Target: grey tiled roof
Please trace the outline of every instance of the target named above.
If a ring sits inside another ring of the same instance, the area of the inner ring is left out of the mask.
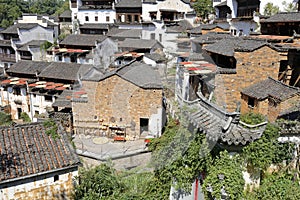
[[[28,61],[22,60],[12,65],[7,71],[8,74],[19,74],[32,75],[36,75],[37,72],[38,74],[44,70],[47,66],[51,64],[50,62],[38,61]]]
[[[20,47],[17,49],[23,51],[28,51],[28,47],[40,47],[44,42],[45,44],[46,40],[33,40],[29,42],[24,44]]]
[[[156,40],[139,39],[135,39],[127,38],[118,46],[121,48],[128,48],[145,49],[150,49],[156,45],[158,43],[160,43]]]
[[[142,30],[138,29],[114,29],[110,31],[109,31],[107,35],[108,36],[109,36],[113,38],[141,38],[142,34]]]
[[[182,20],[178,22],[176,22],[172,24],[167,25],[167,29],[166,32],[173,33],[178,33],[185,32],[189,30],[193,29],[193,27],[190,23],[190,22],[186,20]]]
[[[64,45],[81,46],[88,46],[92,47],[95,46],[96,41],[100,41],[100,42],[106,39],[107,37],[102,35],[98,35],[80,34],[70,34],[72,35],[68,35],[64,40],[60,42],[60,45]]]
[[[61,15],[60,13],[59,18],[71,18],[72,12],[71,10],[65,10]]]
[[[18,34],[18,29],[24,29],[28,30],[40,25],[36,23],[17,23],[19,24],[15,24],[2,31],[1,32],[1,33],[5,33]]]
[[[158,1],[154,0],[143,0],[142,3],[156,3]]]
[[[208,139],[212,141],[223,143],[231,145],[245,145],[248,143],[260,138],[266,126],[266,123],[262,124],[255,128],[247,128],[240,124],[236,118],[238,117],[238,113],[227,113],[223,111],[206,100],[202,99],[192,105],[193,106],[191,110],[197,110],[193,112],[185,112],[190,122],[194,127],[198,128],[205,133]]]
[[[126,80],[142,88],[150,89],[160,89],[162,88],[162,84],[161,79],[158,72],[156,71],[150,66],[146,64],[137,62],[134,62],[117,69],[116,70],[104,73],[100,71],[95,68],[91,68],[83,77],[82,80],[95,81],[101,81],[105,79],[114,75],[117,75]]]
[[[229,34],[225,33],[219,33],[213,32],[209,32],[209,33],[202,35],[200,35],[193,39],[193,41],[201,44],[215,43],[217,41],[228,38],[235,38]]]
[[[66,135],[63,131],[62,127],[58,125],[58,133],[61,138],[54,139],[45,133],[45,127],[40,123],[30,123],[32,124],[21,125],[10,127],[0,127],[0,167],[1,171],[0,176],[0,182],[16,179],[31,175],[36,175],[46,173],[51,171],[69,167],[69,168],[78,166],[80,163],[79,159],[71,145],[70,145]]]
[[[282,121],[278,121],[277,123],[279,126],[281,136],[291,135],[295,135],[299,136],[300,134],[300,121],[295,120],[293,121],[288,121],[284,120]]]
[[[151,53],[153,54],[147,53],[143,56],[150,58],[148,59],[151,59],[157,62],[162,62],[167,60],[166,57],[163,56],[163,55],[156,53]]]
[[[136,7],[141,8],[142,6],[142,1],[140,0],[122,0],[114,6],[117,8],[138,8]]]
[[[83,64],[83,65],[75,63],[67,63],[55,62],[51,62],[51,64],[46,67],[39,75],[39,77],[43,78],[56,79],[62,80],[75,81],[79,79],[80,74],[84,74],[93,66]]]
[[[71,98],[73,93],[73,91],[71,90],[64,90],[58,97],[52,105],[52,107],[59,107],[72,108]]]
[[[253,51],[267,44],[265,41],[258,40],[254,40],[238,38],[233,38],[231,39],[223,39],[212,44],[208,44],[208,45],[204,47],[204,49],[210,52],[227,56],[233,56],[235,51],[246,51],[248,52]]]
[[[292,96],[297,94],[300,95],[300,91],[299,88],[289,86],[279,81],[273,79],[269,77],[268,79],[252,85],[246,88],[241,92],[246,95],[260,100],[264,100],[270,96],[282,101]]]
[[[130,65],[122,68],[118,70],[117,75],[118,75],[124,79],[142,88],[156,88],[160,89],[162,88],[162,84],[161,79],[157,71],[156,71],[150,66],[146,64],[136,63],[134,63]]]
[[[204,30],[211,30],[215,28],[220,28],[225,30],[229,30],[230,26],[229,28],[229,23],[228,26],[223,28],[224,27],[222,27],[217,24],[201,24],[200,27]]]
[[[287,12],[283,13],[279,13],[272,16],[266,19],[262,20],[261,19],[261,23],[270,22],[300,22],[300,12]]]

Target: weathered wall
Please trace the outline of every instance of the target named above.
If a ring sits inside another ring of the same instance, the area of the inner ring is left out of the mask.
[[[95,108],[95,88],[97,87],[98,83],[99,82],[87,81],[82,81],[82,86],[87,94],[88,98],[88,102],[72,102],[73,116],[73,121],[74,129],[76,133],[81,133],[99,135],[99,120],[98,120]],[[98,131],[96,132],[90,132],[94,129]]]
[[[123,79],[116,75],[115,75],[100,82],[99,83],[96,90],[96,101],[95,99],[96,106],[95,106],[97,114],[104,122],[110,123],[114,123],[120,126],[132,127],[132,124],[135,124],[135,130],[128,128],[127,133],[132,136],[138,136],[140,132],[140,118],[149,118],[149,124],[153,119],[154,121],[158,120],[159,126],[158,130],[161,131],[161,114],[159,120],[159,117],[151,116],[159,113],[162,107],[162,90],[158,89],[143,89]]]
[[[21,180],[21,181],[12,182],[5,184],[0,184],[0,199],[7,200],[13,200],[17,199],[19,200],[38,199],[51,200],[49,199],[64,200],[73,199],[72,196],[73,189],[74,177],[78,175],[78,171],[77,167],[75,168],[66,170],[54,173],[39,176]],[[59,180],[54,181],[54,175],[59,175]]]
[[[215,94],[216,101],[218,105],[225,108],[229,111],[235,111],[237,102],[241,102],[241,91],[245,88],[251,85],[264,80],[271,77],[277,80],[279,71],[280,64],[280,60],[286,59],[286,57],[280,55],[277,51],[267,46],[265,46],[252,52],[235,52],[234,56],[237,62],[236,69],[236,74],[217,74],[215,79],[216,83]]]
[[[149,118],[149,132],[154,135],[161,134],[162,124],[162,89],[143,89],[123,79],[116,75],[113,76],[99,82],[83,81],[83,86],[88,95],[88,103],[73,102],[74,120],[74,126],[77,133],[80,133],[96,135],[108,134],[107,130],[101,130],[101,125],[109,125],[126,126],[126,133],[131,137],[138,137],[140,133],[140,118]]]
[[[282,112],[286,111],[295,106],[299,103],[300,100],[300,96],[298,95],[297,95],[277,104],[274,104],[272,100],[269,99],[270,104],[269,102],[268,113],[268,117],[269,121],[274,122],[277,118]]]

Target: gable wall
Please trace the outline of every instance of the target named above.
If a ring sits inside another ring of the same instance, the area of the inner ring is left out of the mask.
[[[226,108],[227,111],[235,111],[237,102],[241,102],[241,96],[240,92],[245,88],[251,85],[271,77],[277,80],[279,71],[280,60],[284,59],[286,56],[282,56],[276,51],[267,46],[265,46],[252,52],[235,52],[234,56],[237,62],[236,69],[236,74],[216,74],[216,82],[215,95],[217,104],[222,107]]]

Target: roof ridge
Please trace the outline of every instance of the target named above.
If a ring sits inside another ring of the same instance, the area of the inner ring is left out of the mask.
[[[269,77],[267,78],[273,81],[278,84],[280,84],[286,87],[290,87],[289,88],[297,90],[299,93],[300,91],[300,89],[297,87],[291,86],[284,83],[271,77]]]

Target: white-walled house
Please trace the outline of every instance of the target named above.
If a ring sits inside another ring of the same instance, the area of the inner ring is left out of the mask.
[[[10,200],[17,199],[21,200],[30,199],[71,199],[75,182],[74,181],[75,177],[78,176],[78,168],[80,164],[80,161],[73,148],[70,144],[66,134],[59,123],[57,131],[59,138],[54,138],[46,133],[46,127],[41,123],[29,123],[31,124],[20,125],[9,127],[2,126],[0,129],[0,144],[6,144],[1,147],[2,150],[0,154],[1,169],[0,178],[0,199]]]
[[[47,112],[47,109],[52,107],[52,105],[64,90],[71,90],[76,81],[78,81],[78,77],[82,76],[88,70],[93,66],[89,65],[83,65],[75,63],[47,62],[27,61],[22,60],[11,66],[6,72],[8,76],[6,79],[1,81],[0,93],[1,97],[1,106],[10,106],[10,112],[12,119],[21,119],[21,113],[26,113],[33,121],[37,120],[37,116]]]
[[[73,33],[78,33],[79,24],[80,25],[92,23],[93,24],[97,23],[102,24],[106,23],[107,24],[113,24],[116,19],[116,14],[115,5],[118,0],[89,1],[85,0],[70,0],[70,8],[72,12]]]

